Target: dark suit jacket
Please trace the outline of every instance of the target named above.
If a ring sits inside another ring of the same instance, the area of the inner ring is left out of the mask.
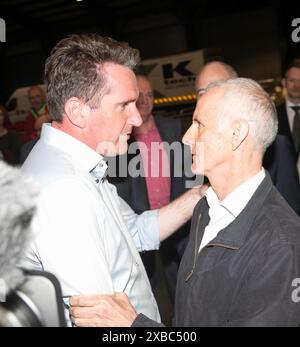
[[[117,187],[118,193],[131,207],[138,214],[150,209],[150,206],[148,198],[146,182],[145,177],[137,176],[139,177],[131,177],[129,176],[125,178],[117,174],[117,177],[108,177],[109,181]],[[162,141],[171,144],[176,141],[183,152],[183,147],[181,143],[181,124],[180,119],[176,119],[164,117],[155,117],[155,122],[161,137]],[[170,154],[171,190],[171,194],[170,199],[173,200],[181,195],[185,190],[185,177],[174,177],[174,166],[182,164],[174,161],[174,154],[172,150]],[[135,154],[127,154],[127,164],[134,158],[138,160],[137,156],[140,156],[140,152],[138,149]],[[132,137],[129,143],[129,145],[136,140]],[[138,162],[142,164],[141,157]],[[136,168],[140,171],[140,166]],[[120,172],[119,168],[116,172]],[[120,161],[122,161],[121,157]],[[182,171],[183,167],[181,167]]]
[[[29,154],[39,139],[40,138],[35,138],[37,139],[30,140],[30,141],[25,143],[21,148],[20,155],[20,164],[23,165],[23,164],[27,158]]]
[[[294,151],[291,143],[286,136],[277,135],[275,140],[273,144],[268,148],[265,154],[263,164],[264,168],[268,170],[274,184],[278,190],[285,199],[298,215],[300,215],[300,190],[299,177],[297,169],[296,162],[294,156]]]
[[[278,121],[278,134],[286,136],[290,142],[292,146],[296,160],[297,160],[299,153],[299,149],[296,150],[294,145],[292,133],[289,125],[287,112],[286,111],[286,103],[284,102],[277,107]]]

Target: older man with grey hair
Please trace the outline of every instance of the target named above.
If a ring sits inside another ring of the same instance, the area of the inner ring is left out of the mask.
[[[275,186],[281,194],[298,215],[300,215],[300,190],[299,177],[292,147],[287,136],[277,135],[274,142],[269,146],[265,152],[263,160],[263,166],[268,171]],[[210,83],[222,80],[224,81],[230,79],[237,78],[238,74],[233,67],[220,61],[212,61],[203,66],[197,75],[195,86],[199,97]]]
[[[198,100],[192,123],[182,140],[190,146],[193,157],[192,172],[207,175],[211,185],[194,209],[189,241],[179,269],[176,294],[174,326],[298,326],[300,321],[299,291],[297,278],[300,272],[300,220],[274,187],[268,173],[262,168],[262,161],[265,150],[275,138],[278,124],[275,107],[267,93],[253,80],[242,78],[212,83]],[[71,301],[71,310],[72,318],[76,325],[109,326],[157,326],[161,325],[142,314],[137,314],[124,294],[117,293],[113,296],[74,297]]]

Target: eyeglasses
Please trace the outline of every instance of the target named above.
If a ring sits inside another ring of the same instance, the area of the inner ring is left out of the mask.
[[[296,84],[296,83],[300,84],[300,79],[287,78],[286,80],[291,83]]]

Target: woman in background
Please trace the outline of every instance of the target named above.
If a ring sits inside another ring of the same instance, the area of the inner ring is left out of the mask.
[[[19,164],[20,149],[21,143],[17,134],[12,130],[10,130],[9,125],[10,124],[7,111],[4,106],[0,105],[0,159],[1,159],[12,165],[16,165]]]

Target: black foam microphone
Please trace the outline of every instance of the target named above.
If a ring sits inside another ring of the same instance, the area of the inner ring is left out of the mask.
[[[31,230],[31,222],[35,212],[38,193],[38,188],[32,179],[25,177],[23,173],[17,168],[11,167],[0,160],[0,289],[2,296],[14,289],[23,281],[23,272],[17,268],[29,243],[33,237]]]

